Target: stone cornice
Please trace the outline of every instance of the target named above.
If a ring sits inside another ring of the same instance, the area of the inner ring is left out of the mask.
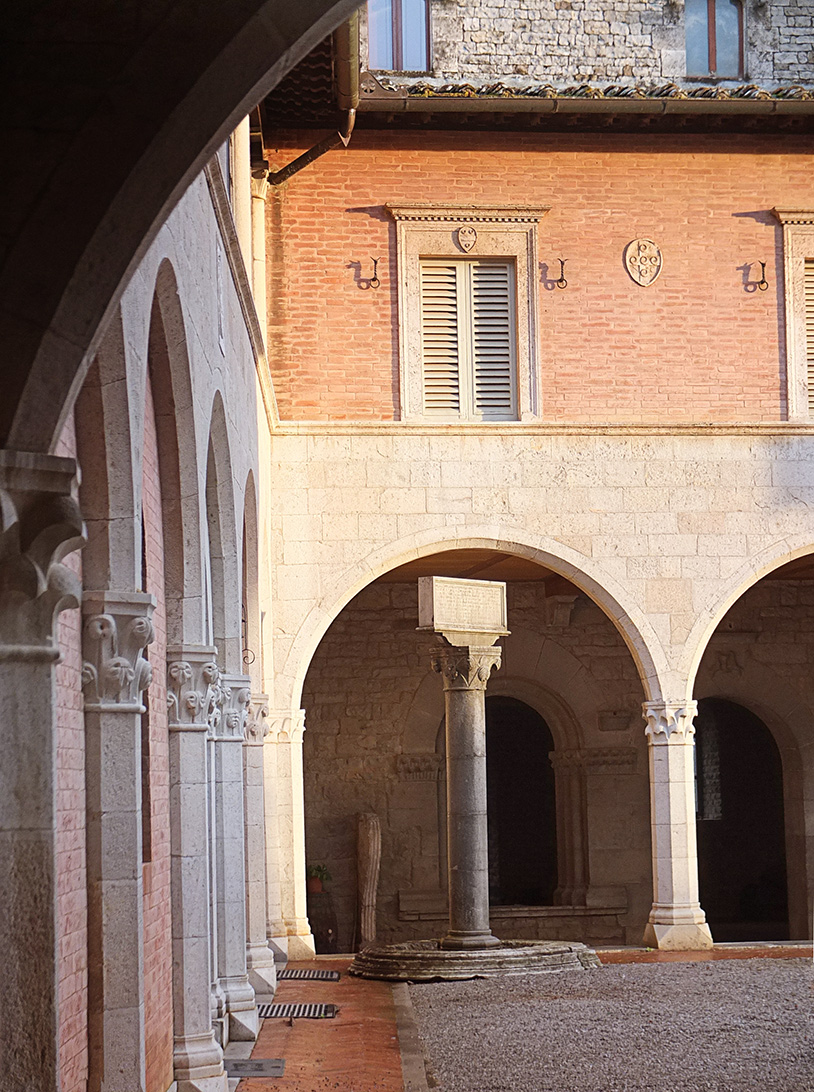
[[[773,208],[771,211],[777,219],[782,225],[802,225],[814,227],[814,210],[800,210]]]
[[[605,422],[590,423],[546,422],[454,423],[420,423],[396,421],[359,421],[325,422],[303,421],[279,423],[274,430],[275,437],[294,436],[548,436],[655,436],[668,438],[672,436],[774,436],[779,437],[814,436],[814,422],[728,422],[708,424],[703,423]]]
[[[385,204],[386,211],[397,221],[506,223],[538,223],[549,210],[550,206],[452,206],[444,204],[427,203],[427,204]]]

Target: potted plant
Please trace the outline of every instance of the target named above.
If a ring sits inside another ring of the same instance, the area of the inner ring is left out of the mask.
[[[330,872],[324,864],[318,864],[314,865],[308,865],[306,871],[306,889],[309,894],[318,894],[323,892],[325,883],[331,881],[332,878]]]

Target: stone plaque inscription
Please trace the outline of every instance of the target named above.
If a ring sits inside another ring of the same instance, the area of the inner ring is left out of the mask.
[[[471,580],[447,577],[421,577],[419,581],[419,627],[445,634],[454,643],[466,634],[496,637],[507,633],[506,624],[506,588],[503,582]]]

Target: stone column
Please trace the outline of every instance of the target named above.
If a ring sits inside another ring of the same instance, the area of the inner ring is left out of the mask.
[[[246,957],[250,984],[258,994],[274,994],[276,987],[276,971],[273,952],[268,946],[266,930],[266,851],[265,844],[264,755],[265,720],[268,715],[268,697],[264,695],[252,695],[243,752],[246,895],[246,926],[247,938]]]
[[[156,601],[147,593],[99,591],[84,594],[83,681],[86,739],[88,934],[88,999],[89,1089],[110,1092],[141,1092],[146,1086],[144,1032],[142,793],[142,691],[149,685],[151,669],[142,652],[153,636],[151,617]]]
[[[209,827],[207,819],[207,733],[216,695],[218,672],[214,647],[190,645],[168,650],[168,677],[170,794],[174,1041],[174,1064],[178,1092],[228,1092],[222,1052],[211,1026],[210,991],[213,974],[210,961],[209,865]]]
[[[247,676],[224,674],[220,677],[221,713],[213,736],[215,752],[214,805],[215,823],[217,930],[216,940],[217,976],[224,998],[228,1040],[251,1041],[256,1038],[259,1026],[254,991],[249,983],[246,961],[246,895],[243,778],[243,750],[252,682]]]
[[[649,756],[651,815],[651,833],[654,900],[644,938],[645,945],[668,950],[689,950],[709,948],[714,943],[699,903],[693,757],[694,753],[694,718],[698,709],[695,702],[650,701],[643,704]]]
[[[586,830],[586,794],[584,756],[580,750],[553,751],[549,756],[554,768],[556,801],[558,886],[554,894],[554,904],[559,905],[585,905],[588,886],[588,852]]]
[[[265,176],[251,179],[252,200],[251,204],[252,260],[251,277],[253,296],[265,344],[267,337],[267,323],[266,258],[266,197],[269,185]]]
[[[54,640],[54,622],[59,611],[79,605],[81,594],[78,578],[59,562],[84,542],[82,520],[74,495],[75,462],[69,459],[0,449],[0,754],[0,912],[4,945],[0,995],[0,1024],[3,1036],[3,1087],[57,1092],[58,1039],[56,945],[55,806],[56,776],[55,667],[60,655]]]
[[[277,758],[277,815],[280,844],[279,852],[281,909],[286,932],[288,957],[292,959],[307,959],[314,955],[315,947],[307,917],[305,870],[304,797],[302,747],[305,724],[305,710],[300,710],[295,713],[270,714],[270,734],[276,742]]]
[[[442,948],[455,949],[494,947],[501,942],[491,934],[489,916],[486,771],[485,690],[492,670],[500,664],[501,649],[491,646],[453,646],[446,643],[432,655],[432,668],[442,675],[445,695],[446,726],[447,826],[449,873],[449,932],[441,941]]]
[[[268,946],[282,959],[286,959],[288,952],[288,938],[282,910],[282,856],[279,825],[279,806],[280,788],[278,774],[279,757],[278,736],[286,719],[281,716],[268,720],[264,740],[263,757],[264,813],[265,822],[266,934]]]

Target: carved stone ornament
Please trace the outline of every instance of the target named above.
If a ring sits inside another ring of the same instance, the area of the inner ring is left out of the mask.
[[[152,670],[142,651],[153,639],[152,613],[155,605],[152,596],[134,592],[130,596],[89,592],[84,599],[85,622],[83,644],[85,659],[82,670],[82,682],[86,711],[110,709],[143,711],[140,694],[149,686]]]
[[[211,723],[220,695],[218,666],[215,660],[216,649],[204,646],[198,646],[168,651],[167,686],[168,713],[170,730],[211,730]]]
[[[695,736],[694,719],[697,713],[697,701],[678,702],[653,701],[642,703],[643,715],[646,721],[645,733],[650,744],[678,742],[683,743]]]
[[[49,659],[55,659],[58,654],[53,638],[54,619],[59,611],[78,606],[82,594],[78,576],[60,562],[66,555],[84,544],[84,526],[75,496],[75,464],[73,460],[44,455],[5,450],[0,452],[0,648],[7,650],[1,654],[13,657],[21,649],[29,656],[36,650]]]
[[[220,714],[218,738],[222,740],[236,740],[242,742],[245,738],[251,698],[250,680],[247,676],[222,674],[220,680]]]
[[[275,744],[302,743],[305,727],[305,710],[299,710],[293,713],[287,711],[279,712],[269,712],[268,727],[265,738],[266,743]]]
[[[266,719],[269,715],[268,696],[264,694],[256,694],[251,697],[248,716],[245,741],[247,745],[262,745],[268,730]]]
[[[396,756],[396,766],[397,776],[403,781],[441,781],[443,776],[443,763],[440,755],[434,753],[413,755],[405,754]]]
[[[662,256],[659,247],[651,240],[640,238],[631,241],[624,250],[624,263],[627,271],[636,284],[646,287],[654,283],[662,271]]]
[[[457,234],[457,241],[460,248],[467,253],[473,249],[476,243],[478,238],[476,229],[469,224],[458,229]]]
[[[442,675],[444,690],[485,690],[492,670],[500,666],[501,658],[501,648],[493,646],[479,648],[474,646],[445,646],[433,651],[431,661],[433,670]]]

